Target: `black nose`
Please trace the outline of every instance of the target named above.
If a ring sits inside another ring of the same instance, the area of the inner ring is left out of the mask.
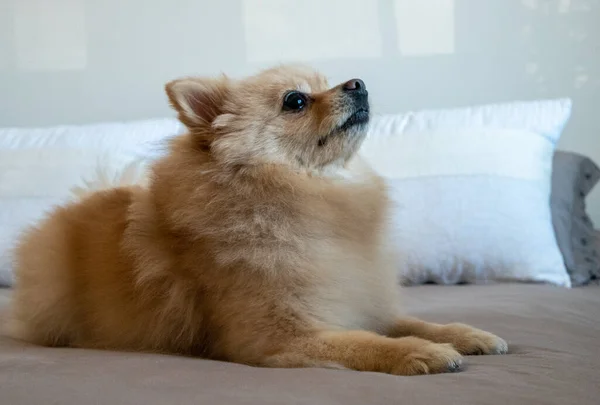
[[[343,84],[343,90],[347,92],[365,92],[366,94],[366,86],[364,82],[360,79],[356,78],[357,79],[352,79]]]

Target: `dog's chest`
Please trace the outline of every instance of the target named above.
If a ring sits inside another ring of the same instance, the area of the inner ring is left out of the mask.
[[[399,310],[399,291],[394,270],[384,254],[366,257],[350,250],[330,247],[329,254],[323,256],[318,263],[318,276],[314,291],[308,302],[311,314],[316,320],[327,327],[370,330],[383,333],[396,317]]]
[[[314,264],[316,286],[310,302],[310,310],[316,319],[327,326],[348,329],[364,329],[382,332],[394,320],[398,310],[398,285],[393,259],[386,244],[389,239],[385,213],[387,209],[387,197],[383,188],[379,186],[377,177],[368,177],[370,181],[365,181],[363,172],[343,181],[354,181],[335,188],[336,192],[324,193],[322,204],[314,213],[315,222],[311,224],[311,229],[321,237],[309,248],[310,262]]]

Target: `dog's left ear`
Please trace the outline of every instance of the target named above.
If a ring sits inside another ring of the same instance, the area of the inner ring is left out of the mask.
[[[209,129],[216,117],[223,113],[223,106],[226,100],[229,88],[229,80],[225,77],[218,78],[187,78],[175,80],[166,84],[165,89],[171,104],[178,113],[180,121],[191,130],[196,129]]]

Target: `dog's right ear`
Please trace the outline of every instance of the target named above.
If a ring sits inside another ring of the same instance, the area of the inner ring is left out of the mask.
[[[196,129],[209,129],[215,118],[223,113],[223,106],[226,99],[229,87],[228,79],[225,76],[220,78],[185,78],[172,81],[166,84],[165,89],[171,104],[178,113],[180,121],[191,130]]]

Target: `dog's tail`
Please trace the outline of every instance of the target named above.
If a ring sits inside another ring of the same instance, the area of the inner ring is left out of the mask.
[[[98,161],[94,175],[90,178],[86,179],[84,177],[82,186],[75,186],[70,189],[71,194],[76,198],[80,199],[98,191],[110,189],[116,187],[133,186],[135,185],[145,187],[148,185],[149,177],[147,169],[147,159],[137,159],[126,164],[118,165],[110,164],[106,160]]]

